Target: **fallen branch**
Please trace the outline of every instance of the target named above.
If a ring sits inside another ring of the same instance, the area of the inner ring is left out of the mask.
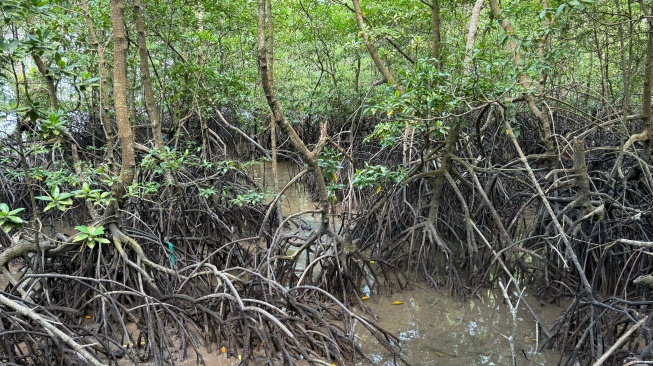
[[[52,337],[58,338],[66,344],[92,365],[97,366],[102,366],[105,364],[96,359],[96,357],[86,350],[85,346],[79,344],[69,336],[31,309],[12,300],[0,294],[0,303],[16,311],[20,314],[31,319],[37,323]]]

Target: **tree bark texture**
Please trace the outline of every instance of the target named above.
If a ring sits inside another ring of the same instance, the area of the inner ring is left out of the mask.
[[[39,54],[33,53],[32,57],[39,71],[43,76],[45,78],[49,96],[51,108],[56,109],[59,103],[58,100],[54,78],[49,70],[47,70],[46,66]]]
[[[115,199],[120,203],[126,189],[133,181],[135,174],[135,161],[134,142],[133,135],[129,118],[129,111],[127,101],[127,71],[126,67],[127,43],[124,22],[124,2],[121,0],[111,0],[111,17],[114,45],[114,78],[113,82],[114,92],[114,102],[118,135],[122,150],[122,164],[120,172],[120,180],[112,188]]]
[[[140,59],[141,81],[143,88],[147,113],[150,119],[151,128],[155,147],[161,149],[164,147],[160,120],[155,100],[148,61],[148,52],[146,43],[145,24],[143,20],[141,0],[133,0],[133,13],[135,21],[137,34],[137,41]]]
[[[466,51],[464,61],[463,63],[465,68],[464,70],[464,74],[467,75],[471,74],[471,63],[473,55],[474,46],[477,35],[478,29],[478,25],[480,21],[480,13],[484,4],[484,0],[477,0],[473,8],[470,20],[466,44]]]
[[[649,17],[646,59],[642,101],[642,113],[644,125],[644,129],[641,134],[641,139],[644,143],[643,158],[647,163],[650,161],[651,147],[652,110],[651,102],[652,102],[651,94],[653,91],[653,23]]]
[[[431,16],[432,26],[432,34],[433,38],[432,43],[431,56],[436,59],[441,63],[440,57],[441,47],[440,17],[440,9],[439,0],[432,0]]]

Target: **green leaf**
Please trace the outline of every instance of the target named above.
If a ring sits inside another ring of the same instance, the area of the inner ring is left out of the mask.
[[[86,226],[76,226],[76,230],[77,230],[82,233],[90,234],[89,228]]]
[[[26,209],[24,208],[19,208],[14,210],[13,210],[9,212],[8,211],[8,215],[12,216],[15,215],[20,212]]]
[[[78,235],[74,237],[73,242],[77,242],[85,240],[90,236],[86,234],[78,234]]]
[[[8,219],[8,220],[16,224],[24,224],[22,223],[26,222],[19,217],[15,216],[10,216],[6,218]]]
[[[46,212],[56,207],[58,207],[58,206],[56,202],[52,202],[50,203],[45,207],[44,212]]]

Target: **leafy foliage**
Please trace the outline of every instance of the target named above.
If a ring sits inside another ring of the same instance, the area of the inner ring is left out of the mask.
[[[237,206],[254,205],[258,204],[265,198],[265,194],[260,192],[253,191],[249,191],[245,193],[239,194],[234,198],[230,200],[231,203]]]
[[[447,133],[448,127],[441,122],[459,106],[464,95],[450,82],[450,75],[442,71],[436,59],[419,59],[412,68],[402,73],[397,85],[387,85],[384,94],[376,99],[375,103],[367,106],[366,113],[373,115],[382,112],[388,118],[383,122],[377,125],[372,133],[368,136],[366,140],[378,139],[384,148],[393,145],[400,136],[405,126],[413,126],[426,133],[441,137]]]
[[[341,163],[343,157],[341,153],[335,149],[329,148],[325,148],[321,154],[318,159],[318,163],[326,179],[333,182],[337,182],[338,180],[337,174],[343,167]]]
[[[16,229],[21,230],[25,221],[20,218],[17,214],[25,209],[23,208],[19,208],[14,210],[10,210],[9,206],[4,203],[0,203],[0,228],[6,233],[15,228]]]
[[[54,208],[56,208],[61,211],[66,211],[73,204],[73,200],[71,198],[73,195],[73,193],[61,192],[58,186],[53,186],[50,191],[46,196],[37,196],[36,199],[48,202],[44,210],[46,212]]]
[[[101,205],[104,206],[108,205],[113,199],[111,196],[111,192],[103,192],[99,189],[91,189],[89,183],[85,182],[82,185],[81,189],[70,192],[77,198],[81,198],[89,201],[95,206]]]
[[[104,234],[104,226],[76,226],[76,230],[80,233],[73,238],[73,242],[82,242],[82,246],[80,249],[80,251],[86,246],[93,249],[96,244],[108,244],[111,242],[107,239],[102,237]]]
[[[399,183],[405,176],[405,172],[400,166],[396,171],[392,171],[386,167],[381,165],[369,165],[365,162],[365,169],[356,169],[356,173],[352,181],[353,185],[359,188],[364,188],[374,186],[378,187],[377,191],[380,190],[380,186],[389,183]]]

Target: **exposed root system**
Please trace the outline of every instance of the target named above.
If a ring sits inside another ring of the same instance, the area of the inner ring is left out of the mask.
[[[73,241],[58,228],[53,235],[43,230],[32,238],[5,237],[12,245],[0,255],[3,274],[9,281],[0,296],[1,334],[0,359],[9,364],[54,365],[63,364],[116,364],[124,360],[135,364],[148,361],[158,365],[175,364],[191,356],[202,362],[205,352],[223,352],[243,360],[266,359],[268,364],[294,364],[302,358],[312,364],[345,364],[365,359],[353,329],[366,329],[392,352],[399,354],[398,340],[375,323],[351,311],[350,299],[358,296],[357,273],[351,274],[348,265],[355,258],[334,247],[338,244],[315,235],[310,239],[294,237],[270,222],[261,226],[266,207],[262,205],[238,205],[238,195],[255,186],[234,162],[220,173],[208,174],[209,170],[184,170],[177,175],[178,185],[130,198],[124,210],[113,214],[108,206],[100,218],[94,208],[75,215],[96,217],[95,226],[103,225],[111,235],[111,244],[97,244],[92,248]],[[303,272],[297,272],[299,255],[287,255],[289,245],[304,246],[307,263]],[[219,199],[206,198],[200,190],[223,185],[231,189]],[[158,176],[145,176],[144,181],[158,180]],[[65,221],[76,217],[71,212],[66,214]]]
[[[386,348],[400,357],[399,341],[374,322],[351,311],[355,306],[367,311],[361,299],[367,292],[383,292],[405,287],[412,278],[426,279],[433,287],[468,298],[484,287],[508,282],[518,294],[526,287],[536,288],[542,303],[568,298],[574,300],[552,329],[540,328],[550,345],[566,351],[558,363],[566,365],[601,360],[601,364],[620,364],[628,357],[645,361],[651,358],[652,261],[651,256],[653,183],[650,163],[631,151],[618,148],[618,138],[595,127],[575,126],[563,111],[554,116],[567,122],[568,133],[557,136],[557,155],[546,154],[527,117],[517,116],[524,132],[517,138],[500,104],[489,103],[468,114],[472,127],[453,127],[442,141],[414,140],[411,167],[397,184],[385,184],[363,189],[345,189],[334,196],[327,225],[318,219],[325,211],[319,208],[282,218],[276,201],[264,206],[252,194],[256,185],[237,162],[218,160],[182,164],[169,181],[158,169],[164,160],[146,148],[139,192],[131,192],[120,211],[103,202],[91,207],[80,204],[61,214],[53,209],[38,219],[42,226],[29,228],[20,235],[2,235],[1,265],[6,284],[0,298],[0,356],[10,364],[115,364],[123,360],[169,364],[210,352],[225,352],[246,362],[265,357],[269,364],[296,364],[299,359],[315,364],[349,364],[366,358],[355,339],[354,326],[367,329]],[[14,207],[29,207],[28,189],[19,176],[2,181],[2,200]],[[105,227],[111,243],[81,244],[62,222]],[[77,160],[77,180],[61,184],[70,188],[89,178]],[[351,181],[355,167],[348,158],[339,181]],[[48,155],[30,156],[29,166],[47,165]],[[311,181],[311,172],[301,171],[295,180]],[[397,157],[391,152],[374,157],[387,162]],[[521,299],[535,320],[539,322],[532,305]],[[349,149],[350,157],[368,153]],[[38,181],[31,186],[48,192]],[[157,182],[156,189],[147,189],[148,182]],[[166,162],[182,158],[172,153]],[[87,162],[99,159],[87,154]]]

